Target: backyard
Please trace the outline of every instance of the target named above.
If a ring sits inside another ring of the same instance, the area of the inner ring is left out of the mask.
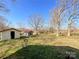
[[[65,59],[66,55],[66,53],[69,53],[74,55],[75,57],[75,58],[79,59],[79,37],[78,36],[72,37],[74,36],[69,37],[65,37],[63,36],[57,37],[52,34],[43,34],[35,37],[31,37],[23,39],[17,39],[13,40],[1,41],[0,44],[0,59],[41,59],[39,58],[44,59]]]
[[[0,59],[79,59],[79,0],[0,0]]]

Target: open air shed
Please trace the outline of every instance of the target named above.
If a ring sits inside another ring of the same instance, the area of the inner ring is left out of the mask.
[[[13,39],[20,38],[20,30],[18,30],[14,28],[9,28],[11,29],[7,29],[0,31],[0,40],[4,40]]]

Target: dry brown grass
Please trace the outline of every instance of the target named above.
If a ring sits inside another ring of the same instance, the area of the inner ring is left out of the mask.
[[[64,36],[57,37],[52,34],[42,34],[44,35],[40,35],[39,37],[30,38],[30,40],[28,40],[28,45],[40,45],[38,44],[42,45],[46,45],[59,46],[69,46],[74,48],[79,49],[79,37],[77,36],[66,37]]]
[[[24,44],[24,40],[11,40],[7,41],[0,41],[0,59],[4,59],[2,58],[5,57],[13,53],[22,48]]]

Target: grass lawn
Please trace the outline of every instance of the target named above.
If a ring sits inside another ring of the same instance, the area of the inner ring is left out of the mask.
[[[79,51],[78,50],[71,47],[65,46],[50,46],[36,45],[30,45],[26,47],[25,47],[20,50],[19,50],[15,53],[7,57],[6,59],[13,59],[11,58],[16,59],[65,59],[66,56],[66,52],[75,52],[76,54],[76,58],[78,58],[79,59]]]
[[[0,59],[2,58],[3,59],[65,59],[66,53],[67,52],[71,53],[72,56],[72,53],[70,52],[76,53],[74,54],[75,58],[79,59],[79,37],[78,36],[73,38],[74,37],[62,37],[64,36],[58,37],[58,38],[51,34],[49,35],[50,34],[47,35],[43,34],[37,37],[32,37],[28,38],[28,42],[27,39],[23,39],[19,40],[21,39],[16,40],[2,41],[0,43]]]

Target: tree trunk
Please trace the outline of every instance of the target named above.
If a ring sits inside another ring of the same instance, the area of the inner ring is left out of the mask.
[[[68,28],[68,36],[70,36],[71,35],[70,28]]]
[[[68,27],[68,36],[72,35],[71,34],[71,22],[69,22]]]
[[[56,35],[58,38],[59,34],[59,30],[58,29]]]
[[[58,38],[59,34],[59,27],[57,27],[56,37],[57,36]]]
[[[71,23],[72,19],[71,21],[69,17],[68,26],[68,36],[72,35],[71,34],[71,29],[72,21]]]

